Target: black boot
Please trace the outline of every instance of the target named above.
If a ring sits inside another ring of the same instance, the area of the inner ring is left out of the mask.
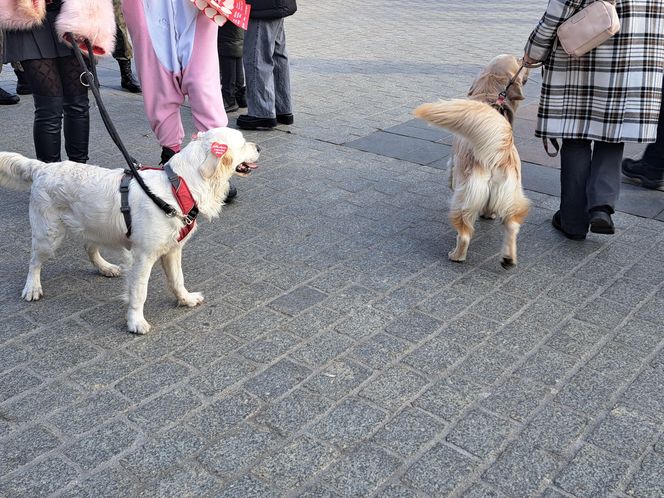
[[[622,165],[622,173],[628,177],[639,181],[642,186],[646,188],[664,190],[664,162],[662,162],[657,166],[655,166],[646,161],[645,158],[638,160],[629,159],[629,158],[623,160]]]
[[[126,59],[119,59],[118,62],[120,68],[121,76],[121,87],[132,93],[141,93],[141,88],[139,83],[132,72],[131,65],[131,61]]]
[[[88,159],[89,137],[89,103],[88,94],[71,97],[63,97],[65,149],[69,160],[80,163],[87,163]]]
[[[31,87],[29,82],[26,76],[24,71],[19,71],[21,70],[14,69],[17,79],[16,93],[20,95],[28,95],[32,93]]]
[[[10,93],[1,88],[0,89],[0,105],[10,105],[17,104],[20,100],[20,99],[17,95],[13,94]]]
[[[237,103],[240,108],[247,108],[246,90],[246,86],[243,86],[236,90],[235,97]]]
[[[162,146],[161,159],[159,164],[162,165],[166,164],[176,153],[176,152],[168,147]]]
[[[35,110],[33,129],[33,133],[36,155],[37,159],[47,163],[60,161],[62,120],[63,112],[63,97],[50,97],[33,95]]]

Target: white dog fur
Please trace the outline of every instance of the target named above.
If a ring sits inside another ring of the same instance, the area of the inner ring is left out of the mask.
[[[146,195],[134,179],[130,185],[129,198],[132,220],[131,238],[126,237],[126,226],[120,210],[119,182],[123,174],[123,169],[109,169],[67,161],[49,164],[26,158],[19,154],[3,152],[0,156],[0,187],[31,191],[29,211],[32,231],[32,248],[28,276],[21,296],[27,301],[35,301],[43,295],[40,274],[43,263],[54,254],[68,230],[83,236],[90,261],[105,276],[114,277],[120,275],[120,268],[106,261],[100,254],[100,247],[130,249],[133,260],[127,274],[128,300],[127,324],[130,332],[145,334],[151,329],[144,317],[143,309],[147,294],[148,281],[153,265],[160,259],[170,287],[181,305],[192,307],[204,301],[202,294],[188,291],[184,286],[181,259],[183,245],[191,236],[191,232],[182,242],[176,242],[183,223],[180,217],[168,217]],[[202,215],[209,220],[218,216],[229,188],[229,179],[234,174],[246,175],[248,165],[253,168],[259,156],[259,148],[253,143],[246,142],[240,131],[228,128],[218,128],[201,133],[169,161],[173,171],[185,179]],[[144,170],[141,175],[150,190],[173,206],[179,209],[166,174],[157,170]],[[214,142],[228,145],[228,150],[219,158],[210,151]]]

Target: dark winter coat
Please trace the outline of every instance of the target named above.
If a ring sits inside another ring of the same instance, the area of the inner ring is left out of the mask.
[[[243,52],[244,30],[229,21],[219,28],[218,35],[218,52],[221,57],[242,58]]]
[[[274,19],[283,18],[294,14],[297,10],[296,0],[247,0],[247,4],[251,4],[250,18],[255,19]]]

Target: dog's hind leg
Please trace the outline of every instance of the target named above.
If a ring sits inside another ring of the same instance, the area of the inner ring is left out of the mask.
[[[146,334],[151,329],[150,324],[144,319],[144,305],[147,295],[147,291],[148,283],[152,268],[159,255],[150,253],[146,254],[133,251],[134,257],[133,263],[127,277],[129,308],[127,314],[128,331],[139,334]]]
[[[474,232],[474,225],[477,215],[474,213],[466,212],[459,210],[455,210],[450,213],[450,219],[453,226],[457,232],[456,246],[454,250],[448,253],[449,259],[456,262],[462,262],[466,260],[467,252],[469,244]]]
[[[161,257],[162,266],[165,272],[170,289],[174,294],[178,300],[178,304],[190,307],[194,307],[203,302],[204,298],[202,294],[198,292],[190,293],[185,287],[181,263],[182,247],[178,246]]]
[[[53,211],[49,201],[43,208],[39,206],[39,202],[31,198],[29,211],[32,231],[32,243],[30,264],[25,286],[21,294],[23,299],[27,301],[34,301],[40,299],[43,294],[40,275],[43,264],[52,257],[64,238],[65,228],[57,213]]]
[[[103,275],[107,277],[116,277],[120,275],[121,271],[120,267],[110,263],[101,256],[98,246],[90,243],[86,243],[85,248],[89,258],[94,267]]]
[[[518,208],[514,214],[507,215],[503,220],[504,239],[503,244],[501,262],[501,266],[506,269],[516,266],[517,262],[517,236],[522,225],[528,213],[528,205],[526,200],[525,205]]]

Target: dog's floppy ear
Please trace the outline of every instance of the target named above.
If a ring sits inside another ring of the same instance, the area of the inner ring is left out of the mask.
[[[509,88],[507,92],[507,98],[512,101],[520,101],[525,99],[523,92],[523,85],[521,80],[517,79]]]

